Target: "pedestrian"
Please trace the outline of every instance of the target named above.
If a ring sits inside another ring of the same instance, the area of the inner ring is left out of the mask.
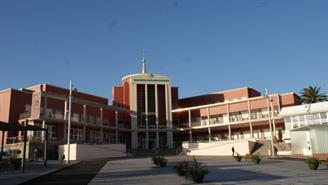
[[[233,145],[232,150],[232,156],[234,156],[235,150]]]

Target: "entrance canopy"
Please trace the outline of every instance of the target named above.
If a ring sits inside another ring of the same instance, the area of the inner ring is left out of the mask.
[[[37,126],[30,125],[26,125],[26,128],[25,125],[18,124],[14,124],[3,122],[0,121],[0,131],[22,131],[26,129],[26,130],[39,131],[45,131],[48,129]]]
[[[30,125],[26,124],[22,125],[20,124],[1,122],[0,120],[0,131],[2,131],[1,151],[0,154],[0,159],[1,161],[3,152],[4,144],[4,133],[10,131],[22,131],[24,135],[24,144],[22,162],[21,169],[24,174],[25,170],[25,163],[26,149],[27,135],[27,131],[44,131],[46,132],[45,136],[44,149],[44,165],[47,166],[47,144],[48,136],[47,138],[48,133],[48,129],[37,126]],[[27,119],[25,123],[29,123]]]

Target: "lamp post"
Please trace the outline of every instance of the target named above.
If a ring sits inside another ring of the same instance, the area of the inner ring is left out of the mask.
[[[271,144],[271,156],[273,157],[275,156],[274,147],[273,141],[272,126],[272,122],[271,124],[272,120],[270,119],[272,119],[270,111],[270,107],[269,103],[272,99],[269,96],[268,91],[269,90],[265,89],[265,93],[264,95],[267,100],[267,106],[269,117],[269,126],[270,130]]]
[[[68,147],[67,156],[67,161],[66,161],[69,165],[70,161],[70,138],[71,122],[71,115],[72,99],[72,80],[70,80],[69,89],[69,105],[68,120],[67,138],[67,149]]]

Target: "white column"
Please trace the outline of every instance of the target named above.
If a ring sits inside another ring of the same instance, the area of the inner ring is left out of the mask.
[[[168,83],[168,85],[166,85],[167,89],[167,101],[168,99],[167,104],[167,113],[168,117],[167,122],[167,142],[168,148],[173,149],[173,140],[172,123],[172,111],[171,113],[172,107],[172,102],[171,91],[171,87]]]
[[[189,140],[191,144],[192,141],[192,132],[191,128],[192,130],[191,125],[191,110],[188,110],[188,115],[189,129],[190,129],[189,132]]]
[[[279,114],[281,109],[280,100],[280,96],[281,95],[277,94],[277,100],[278,108]]]
[[[145,119],[147,132],[146,130],[146,142],[145,140],[146,144],[145,142],[146,147],[144,148],[149,149],[149,140],[148,125],[148,86],[149,85],[145,84],[145,89],[144,87],[145,91]]]
[[[273,136],[277,135],[276,134],[276,128],[274,116],[273,101],[272,103],[273,99],[272,98],[272,101],[270,101],[271,112],[270,110],[269,114],[271,114],[273,129]]]
[[[171,129],[172,127],[172,110],[171,112],[172,108],[172,100],[171,89],[171,85],[167,85],[168,99],[168,111],[167,109],[168,113],[168,119],[169,123],[168,124],[168,128]]]
[[[248,108],[249,120],[251,120],[251,110],[250,101],[248,99]]]
[[[168,88],[166,84],[165,86],[165,104],[166,118],[166,126],[168,129],[169,123],[169,113],[168,108],[169,110],[168,99],[168,92],[167,94],[168,90],[167,91]]]
[[[115,129],[116,127],[115,132],[115,143],[118,144],[118,111],[115,111]]]
[[[64,104],[64,120],[67,120],[68,107],[68,103],[67,99],[65,99]],[[44,110],[46,114],[46,110],[44,108]]]
[[[149,149],[149,133],[150,132],[146,131],[146,144],[145,149]]]
[[[208,132],[209,142],[211,142],[211,135],[210,120],[210,111],[208,106],[207,109],[207,122]]]
[[[83,132],[84,142],[87,142],[86,133],[86,126],[83,126]]]
[[[158,105],[158,86],[159,85],[155,84],[155,111],[156,123],[155,121],[156,125],[156,129],[158,129],[159,129],[159,120]],[[158,150],[159,146],[159,131],[157,130],[156,133],[156,147]]]
[[[145,89],[144,87],[145,91],[145,114],[146,118],[145,119],[146,125],[146,129],[148,129],[148,85],[146,84],[144,85]],[[147,142],[147,139],[146,140]]]
[[[83,108],[83,122],[84,122],[88,121],[86,119],[86,105],[84,103]]]
[[[230,123],[230,116],[229,103],[227,103],[226,108],[228,120],[228,123]]]
[[[44,106],[43,107],[44,113],[46,113],[47,105],[47,96],[45,93],[44,98]],[[40,106],[41,106],[41,105],[40,104]]]
[[[104,109],[100,108],[100,138],[99,136],[100,140],[100,144],[104,143],[103,142],[103,110]]]
[[[252,121],[251,116],[251,107],[249,99],[248,102],[248,111],[250,123],[249,122],[250,130],[250,135],[252,139],[253,137],[253,132],[252,123],[251,119]]]
[[[137,85],[133,83],[129,83],[131,84],[131,92],[130,96],[131,108],[130,116],[131,118],[131,149],[137,149],[138,136],[137,131],[137,96]]]
[[[42,134],[42,143],[44,143],[45,139],[45,134],[47,133],[43,131]],[[46,126],[46,122],[44,119],[42,122],[42,128],[45,128]]]
[[[252,122],[249,123],[250,129],[250,133],[252,139],[253,137],[253,131]]]
[[[156,123],[155,121],[156,125],[156,129],[158,129],[159,120],[158,115],[159,117],[158,110],[158,86],[159,85],[155,84],[155,111]]]
[[[229,136],[229,140],[231,140],[231,125],[229,123],[228,128]]]
[[[158,150],[159,146],[159,131],[156,131],[156,147]]]

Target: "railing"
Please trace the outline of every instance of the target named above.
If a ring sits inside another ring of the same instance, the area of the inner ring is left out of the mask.
[[[130,128],[129,124],[122,123],[118,123],[118,128]]]
[[[146,125],[144,124],[138,124],[138,128],[143,129],[147,128],[146,127]]]
[[[20,114],[19,115],[19,119],[23,119],[30,118],[31,114],[30,112],[25,112]]]

